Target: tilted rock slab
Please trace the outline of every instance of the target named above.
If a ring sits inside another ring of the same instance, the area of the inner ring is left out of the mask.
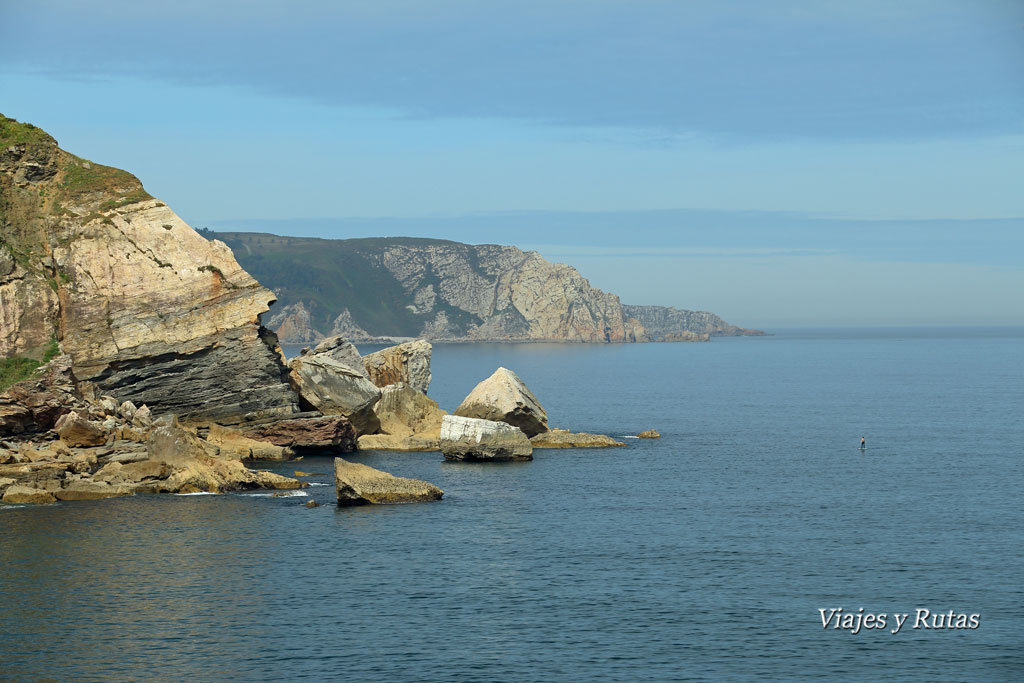
[[[432,350],[431,344],[422,339],[383,349],[363,357],[363,363],[370,380],[377,386],[382,388],[398,382],[404,382],[413,388],[426,394],[431,380],[430,362]]]
[[[369,504],[391,504],[433,501],[441,499],[444,492],[435,485],[420,480],[398,477],[362,464],[354,463],[335,457],[334,467],[338,506],[349,506]]]
[[[503,367],[499,367],[489,378],[479,383],[457,408],[453,414],[459,416],[504,422],[519,428],[529,437],[548,431],[548,420],[546,412],[536,397],[515,373]]]
[[[443,417],[440,437],[440,449],[447,460],[489,461],[532,460],[532,443],[521,430],[506,423],[466,417],[447,415]]]
[[[342,415],[351,422],[358,434],[371,434],[380,430],[380,424],[373,407],[381,396],[381,391],[372,381],[352,370],[346,365],[325,354],[308,354],[291,359],[289,366],[291,370],[290,379],[298,393],[315,408],[326,415]]]
[[[370,379],[358,350],[354,344],[341,336],[331,336],[322,341],[310,352],[315,355],[326,355],[336,361],[348,367],[353,371],[368,379]]]

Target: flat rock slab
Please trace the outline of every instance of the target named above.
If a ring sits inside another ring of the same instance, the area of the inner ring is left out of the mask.
[[[350,506],[370,504],[391,504],[434,501],[442,498],[443,490],[425,481],[398,477],[362,464],[354,463],[335,457],[335,479],[339,506]]]
[[[565,430],[556,429],[534,436],[530,440],[534,448],[554,449],[559,448],[587,448],[622,447],[626,444],[618,441],[606,435],[586,433],[575,433]]]
[[[440,448],[447,460],[483,461],[532,460],[532,445],[524,433],[518,428],[502,422],[450,415],[443,416],[440,438]]]
[[[5,490],[2,500],[3,503],[14,504],[42,504],[55,502],[56,499],[52,493],[40,489],[19,485],[11,485]]]

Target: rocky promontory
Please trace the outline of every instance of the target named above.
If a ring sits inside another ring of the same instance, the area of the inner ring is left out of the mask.
[[[441,240],[410,238],[376,238],[337,240],[288,237],[257,233],[205,233],[208,237],[218,236],[233,248],[241,265],[277,294],[281,302],[267,322],[285,343],[308,343],[337,334],[357,343],[419,338],[435,341],[545,341],[594,343],[665,341],[705,341],[714,336],[761,334],[726,323],[715,314],[664,307],[622,305],[618,296],[593,287],[574,267],[548,262],[539,253],[501,245],[473,245]]]

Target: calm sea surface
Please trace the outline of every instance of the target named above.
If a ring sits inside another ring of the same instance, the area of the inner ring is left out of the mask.
[[[305,497],[277,498],[256,494],[157,496],[0,509],[0,680],[149,680],[588,681],[773,678],[1020,680],[1024,673],[1024,335],[1021,329],[786,331],[770,338],[717,339],[709,343],[592,346],[530,345],[436,345],[430,394],[448,410],[500,364],[515,370],[539,397],[555,426],[624,436],[656,427],[660,441],[629,439],[627,449],[536,451],[534,462],[484,465],[445,463],[439,453],[356,454],[352,460],[438,484],[447,494],[439,503],[348,509],[334,507],[330,457],[268,467],[289,475],[296,469],[320,473],[306,492],[323,506],[307,510]],[[887,629],[851,632],[823,628],[819,608],[887,614]],[[977,630],[913,630],[916,609],[981,615]],[[896,612],[912,615],[899,633],[892,634]]]

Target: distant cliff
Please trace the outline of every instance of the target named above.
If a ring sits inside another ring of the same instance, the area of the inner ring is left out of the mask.
[[[286,382],[287,373],[271,333],[259,327],[259,318],[274,300],[274,295],[241,269],[226,244],[203,239],[164,204],[148,194],[137,178],[126,172],[82,159],[58,148],[56,141],[42,130],[0,115],[0,356],[38,357],[54,338],[72,358],[75,380],[94,382],[102,392],[184,416],[207,417],[229,420],[255,415],[285,415],[298,411],[297,398]]]
[[[464,244],[450,241],[409,238],[380,238],[337,240],[286,237],[257,233],[206,233],[224,240],[233,250],[241,265],[277,294],[280,304],[266,322],[284,342],[308,343],[337,333],[359,342],[385,337],[421,337],[436,341],[516,341],[627,342],[703,340],[713,335],[761,334],[726,323],[713,314],[660,307],[622,305],[616,295],[596,289],[571,266],[550,263],[538,254],[509,246]]]

